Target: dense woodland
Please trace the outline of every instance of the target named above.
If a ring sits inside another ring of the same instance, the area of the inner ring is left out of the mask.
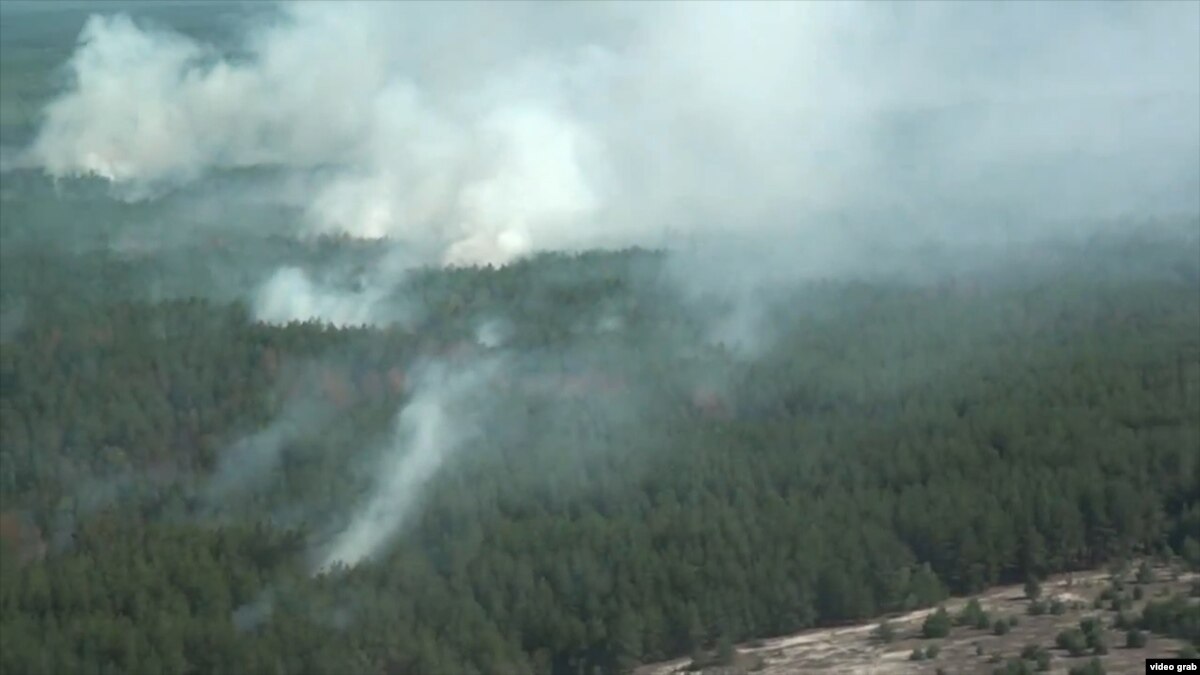
[[[404,324],[338,329],[312,321],[281,326],[262,324],[229,289],[251,284],[268,264],[370,266],[379,245],[334,238],[307,242],[267,237],[228,245],[210,239],[157,251],[69,248],[7,233],[0,263],[0,508],[0,673],[609,673],[714,645],[929,605],[955,594],[1167,548],[1200,564],[1200,225],[1195,219],[1170,232],[1135,229],[1054,248],[1024,248],[986,268],[941,276],[812,280],[765,300],[769,346],[750,356],[707,338],[707,312],[664,280],[662,253],[641,251],[540,256],[505,268],[417,272],[395,291],[395,300],[418,308]],[[312,552],[343,524],[371,486],[378,444],[413,391],[410,369],[431,359],[464,368],[488,354],[506,359],[505,375],[476,391],[471,422],[486,430],[455,453],[420,498],[418,511],[382,557],[312,578]],[[286,442],[277,465],[215,501],[208,490],[215,474],[298,401],[320,412]],[[489,348],[475,339],[481,320],[511,325],[508,342]],[[1159,608],[1146,627],[1173,631]]]

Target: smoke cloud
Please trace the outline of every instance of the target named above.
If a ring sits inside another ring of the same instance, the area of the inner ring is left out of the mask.
[[[24,159],[55,176],[98,174],[131,196],[187,186],[208,173],[242,167],[268,167],[320,177],[303,205],[308,230],[393,239],[437,264],[503,263],[535,251],[679,242],[679,237],[737,233],[756,242],[802,242],[802,260],[842,258],[866,241],[977,238],[1083,218],[1200,210],[1200,7],[1193,3],[838,3],[470,4],[304,3],[282,5],[271,21],[251,29],[237,55],[121,15],[92,17],[68,66],[71,84],[46,110],[43,127]],[[285,270],[271,289],[304,284]],[[345,312],[356,321],[371,298],[359,298]]]
[[[397,415],[391,443],[384,449],[377,473],[379,478],[367,504],[353,516],[347,527],[337,535],[322,556],[316,571],[325,573],[339,565],[351,567],[379,552],[403,526],[418,504],[423,490],[455,450],[482,430],[474,425],[480,421],[478,389],[498,373],[499,361],[488,360],[468,365],[430,364],[418,370],[412,398]],[[470,403],[476,404],[468,411],[463,408]]]

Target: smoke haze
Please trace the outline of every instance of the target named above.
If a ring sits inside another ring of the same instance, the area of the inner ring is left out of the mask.
[[[290,234],[340,234],[386,241],[390,253],[365,272],[264,263],[253,288],[243,289],[258,320],[280,323],[317,318],[340,326],[412,323],[419,309],[396,303],[412,271],[423,266],[505,265],[539,252],[642,246],[672,249],[665,275],[703,322],[704,340],[751,359],[771,346],[777,290],[799,280],[910,269],[942,260],[981,262],[1014,242],[1092,234],[1105,220],[1200,213],[1200,3],[472,3],[296,2],[246,21],[238,45],[221,47],[121,14],[92,16],[65,68],[66,85],[47,106],[34,141],[20,153],[3,152],[3,170],[34,167],[57,179],[100,177],[124,200],[158,202],[175,195],[197,220],[220,220],[251,231],[268,229],[254,214],[290,212]],[[367,560],[384,548],[417,509],[424,489],[458,448],[483,432],[478,389],[494,378],[497,362],[430,365],[412,379],[411,397],[398,414],[364,503],[314,560],[318,572]],[[282,447],[326,419],[299,405],[228,454],[210,488],[210,500],[245,487],[278,465]],[[523,327],[514,317],[469,316],[477,344],[513,351]],[[637,312],[593,307],[598,316],[575,333],[621,333]],[[717,407],[723,377],[706,373],[700,397]],[[532,307],[552,291],[547,272],[521,300]],[[271,613],[269,600],[238,615],[247,627]],[[636,345],[646,352],[696,346],[675,335],[671,344]],[[0,316],[0,341],[19,321]],[[635,417],[621,408],[596,424]],[[544,354],[504,354],[535,361]]]
[[[1200,210],[1200,7],[1194,3],[882,3],[417,4],[303,2],[281,6],[271,20],[250,28],[236,55],[121,15],[92,17],[69,64],[70,85],[46,110],[44,124],[23,160],[56,176],[99,174],[128,196],[146,197],[223,169],[257,166],[319,176],[303,205],[307,230],[389,238],[435,264],[503,263],[530,252],[600,246],[679,244],[682,237],[734,236],[756,242],[778,242],[780,231],[801,261],[843,259],[869,241],[957,241],[1042,231],[1063,220]],[[294,275],[272,283],[302,283]]]

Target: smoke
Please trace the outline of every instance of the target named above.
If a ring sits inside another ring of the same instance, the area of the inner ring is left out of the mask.
[[[503,319],[496,318],[483,321],[476,327],[475,338],[477,343],[489,349],[499,348],[511,339],[513,331],[511,323]]]
[[[243,491],[263,480],[279,466],[285,446],[318,430],[330,417],[330,411],[312,399],[300,399],[288,403],[281,414],[266,428],[236,442],[223,453],[213,474],[205,487],[204,502],[210,510],[219,508],[229,496]]]
[[[194,39],[118,15],[92,17],[68,66],[71,84],[46,110],[44,123],[26,159],[54,176],[94,174],[135,197],[186,186],[212,171],[263,166],[321,176],[303,205],[308,230],[390,238],[437,264],[503,263],[536,251],[662,243],[663,238],[738,233],[767,250],[777,249],[779,231],[804,260],[858,259],[863,242],[932,240],[950,243],[1083,218],[1200,210],[1200,12],[1196,3],[760,3],[529,5],[304,2],[282,6],[272,20],[248,31],[243,50],[232,56]],[[313,312],[346,300],[348,318],[358,320],[372,299],[321,299]],[[280,288],[303,281],[286,271]]]
[[[253,300],[253,307],[256,318],[263,322],[280,324],[315,319],[340,327],[371,325],[406,324],[418,317],[415,305],[398,296],[399,290],[416,264],[411,252],[396,250],[371,264],[371,268],[356,274],[329,264],[319,277],[306,270],[292,265],[279,268],[256,290]]]
[[[379,552],[402,527],[418,505],[422,492],[453,452],[470,438],[483,431],[475,426],[481,420],[479,389],[495,376],[500,362],[489,360],[477,363],[455,366],[443,363],[432,363],[419,370],[412,399],[397,414],[391,442],[384,450],[377,472],[379,479],[367,504],[353,516],[347,527],[335,537],[321,557],[317,572],[327,572],[339,565],[351,567]]]
[[[253,601],[239,606],[231,612],[231,622],[237,632],[242,633],[251,632],[268,621],[273,613],[274,609],[274,594],[269,590],[265,590]]]
[[[371,325],[376,322],[376,309],[383,299],[385,290],[376,287],[359,290],[340,291],[314,283],[306,272],[294,267],[286,267],[277,271],[258,291],[255,304],[255,314],[261,321],[284,324],[294,321],[303,321],[316,318],[337,326]]]
[[[14,339],[19,333],[25,324],[27,315],[27,306],[24,300],[19,298],[0,307],[0,343],[5,343]]]

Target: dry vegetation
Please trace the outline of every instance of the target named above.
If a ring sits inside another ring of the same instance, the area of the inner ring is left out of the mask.
[[[945,639],[922,638],[923,623],[936,609],[927,609],[885,618],[894,633],[890,640],[880,638],[880,621],[852,626],[807,631],[790,636],[738,645],[732,665],[714,665],[695,671],[690,659],[648,665],[636,671],[637,675],[662,675],[696,671],[708,675],[736,675],[753,672],[771,675],[798,673],[843,673],[883,675],[917,673],[992,673],[1036,644],[1050,653],[1050,673],[1065,673],[1098,657],[1108,673],[1142,673],[1145,658],[1175,656],[1185,642],[1149,633],[1144,648],[1127,648],[1125,630],[1114,627],[1119,613],[1111,598],[1114,586],[1123,589],[1115,594],[1126,599],[1125,614],[1138,616],[1147,601],[1187,592],[1199,575],[1171,566],[1152,566],[1153,581],[1138,584],[1137,567],[1054,576],[1041,584],[1041,601],[1048,611],[1039,615],[1030,615],[1032,602],[1021,585],[999,587],[968,598],[955,598],[942,605],[955,620],[973,598],[990,618],[988,629],[955,624]],[[1091,617],[1098,618],[1108,645],[1107,654],[1073,657],[1055,644],[1058,633],[1080,627],[1080,622]],[[914,650],[925,650],[936,645],[936,657],[914,660]],[[1001,636],[994,627],[996,620],[1017,621]],[[1061,603],[1056,614],[1048,610],[1054,601]]]

